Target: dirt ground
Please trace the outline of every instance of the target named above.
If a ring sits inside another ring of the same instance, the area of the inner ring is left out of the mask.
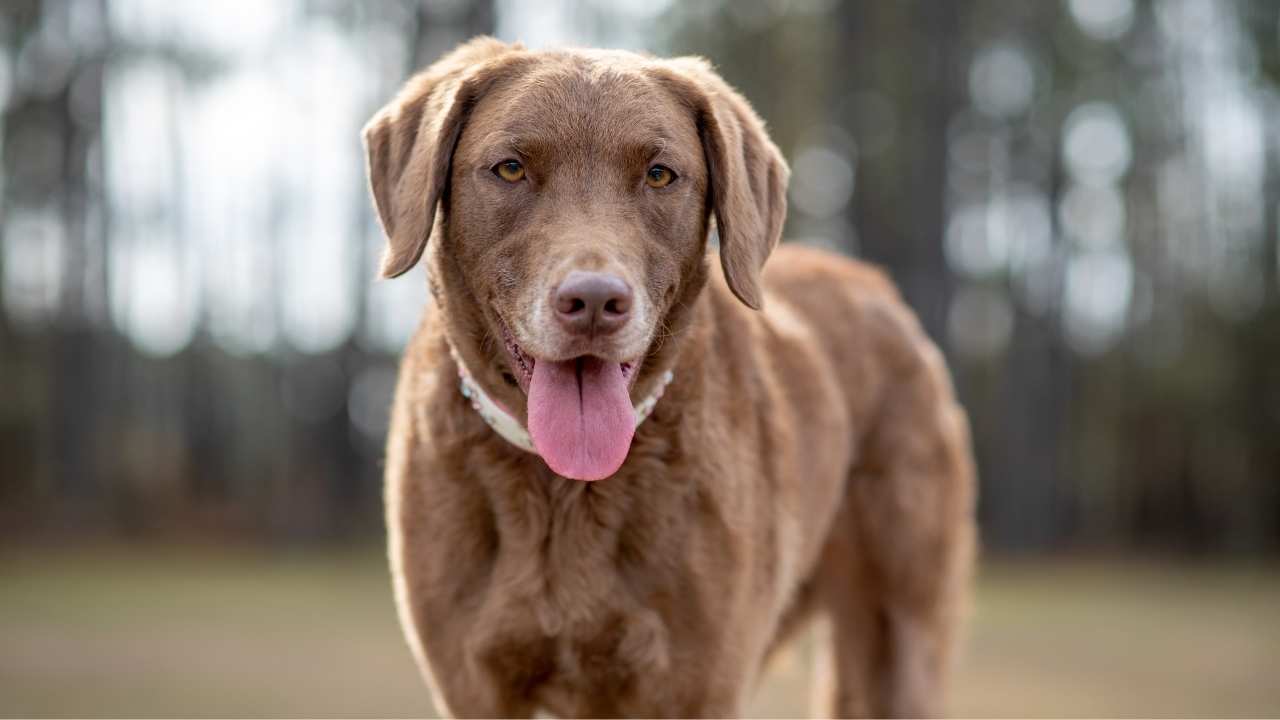
[[[24,552],[13,548],[0,556],[0,716],[309,716],[424,716],[433,711],[396,626],[383,561],[377,550],[296,553],[120,548]],[[950,713],[962,716],[1263,716],[1280,714],[1280,567],[1183,565],[1130,561],[986,561],[981,574],[967,643],[954,684]],[[819,641],[812,632],[775,660],[750,709],[755,716],[802,716],[807,711],[810,662]]]

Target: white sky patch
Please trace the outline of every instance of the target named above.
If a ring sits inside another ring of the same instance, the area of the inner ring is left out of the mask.
[[[982,50],[972,63],[969,75],[969,90],[974,106],[985,115],[997,118],[1011,117],[1022,113],[1028,108],[1033,98],[1035,89],[1035,75],[1024,50],[1008,43],[997,43]]]
[[[110,189],[115,212],[124,214],[124,220],[149,215],[163,214],[176,180],[175,158],[170,150],[177,131],[172,111],[181,104],[173,95],[181,86],[181,79],[171,66],[156,59],[110,66],[105,82],[106,105],[103,120],[106,151],[104,155],[107,184]]]
[[[109,261],[114,280],[113,315],[117,324],[123,328],[139,350],[156,357],[168,357],[180,351],[192,340],[197,324],[198,291],[191,279],[193,275],[188,253],[184,253],[173,237],[157,232],[144,240],[113,245]]]
[[[1053,232],[1048,198],[1037,188],[1028,184],[1014,184],[1001,196],[1004,230],[1009,236],[1009,254],[1008,263],[1012,271],[1019,272],[1045,262],[1051,252]]]
[[[15,210],[5,220],[2,246],[3,276],[3,302],[8,315],[19,324],[35,325],[52,320],[59,307],[65,234],[59,215],[51,210],[39,211]]]
[[[1265,227],[1264,177],[1269,127],[1274,133],[1274,100],[1256,86],[1257,51],[1232,6],[1220,3],[1187,1],[1157,4],[1155,11],[1173,64],[1177,67],[1188,140],[1184,154],[1162,166],[1159,189],[1165,235],[1169,237],[1180,272],[1188,285],[1202,287],[1211,307],[1230,321],[1241,321],[1255,312],[1266,296],[1256,271],[1272,229]]]
[[[945,236],[944,247],[949,265],[956,271],[972,277],[983,277],[997,272],[1002,265],[1004,248],[994,245],[986,227],[987,216],[985,203],[972,203],[950,213]]]
[[[1080,253],[1072,257],[1068,263],[1065,289],[1064,322],[1068,340],[1075,351],[1086,356],[1094,356],[1109,350],[1120,338],[1125,327],[1127,314],[1133,293],[1133,267],[1126,253],[1114,251]]]
[[[549,47],[571,45],[588,45],[592,37],[590,31],[574,19],[574,5],[566,0],[546,0],[536,3],[523,2],[519,0],[496,0],[496,13],[497,20],[496,35],[504,41],[519,41],[534,49]]]
[[[580,47],[603,47],[634,50],[656,50],[649,43],[654,21],[669,9],[675,0],[607,0],[545,0],[536,3],[519,0],[495,0],[496,36],[505,41],[519,41],[534,49],[571,46]]]
[[[1135,8],[1133,0],[1069,0],[1068,7],[1073,18],[1082,31],[1095,39],[1106,41],[1115,40],[1126,34],[1132,26]]]
[[[944,250],[950,266],[960,273],[977,279],[1009,270],[1019,271],[1044,261],[1051,249],[1052,229],[1047,198],[1030,185],[1013,184],[984,202],[975,202],[964,206],[950,214],[944,242]]]
[[[1129,169],[1132,158],[1132,150],[1127,126],[1124,119],[1111,103],[1103,101],[1084,103],[1074,109],[1065,120],[1063,134],[1063,151],[1068,169],[1077,181],[1094,184],[1117,183]]]
[[[159,59],[112,64],[106,89],[107,185],[113,213],[112,294],[113,316],[139,347],[163,354],[182,349],[172,344],[192,336],[200,315],[192,310],[205,300],[210,334],[227,350],[236,353],[270,352],[282,340],[307,353],[327,352],[347,340],[356,325],[358,275],[369,265],[359,253],[373,249],[354,240],[368,211],[359,127],[372,110],[371,93],[391,90],[368,81],[385,73],[390,51],[360,52],[354,45],[362,36],[350,37],[322,16],[304,16],[297,3],[176,3],[130,0],[110,5],[114,31],[144,43],[178,42],[219,55],[225,67],[211,78],[193,82]]]
[[[107,6],[110,23],[115,31],[148,44],[172,44],[191,47],[227,56],[258,52],[288,31],[290,21],[297,19],[300,9],[299,0],[272,0],[268,3],[245,0],[221,0],[214,2],[198,0],[112,0]]]
[[[260,72],[233,72],[196,91],[187,125],[192,142],[188,142],[187,183],[183,208],[190,220],[187,238],[198,247],[210,299],[209,318],[212,337],[230,352],[245,354],[270,350],[277,338],[277,318],[275,313],[277,248],[274,238],[264,236],[264,229],[273,227],[279,194],[272,189],[273,169],[277,148],[271,132],[276,123],[290,120],[278,107],[267,124],[251,108],[274,105],[278,99],[273,86]]]
[[[1106,249],[1123,246],[1126,223],[1126,211],[1123,197],[1116,185],[1110,184],[1095,186],[1072,183],[1059,201],[1058,214],[1063,229],[1073,242],[1083,247],[1091,249]]]
[[[366,341],[372,348],[386,352],[397,352],[403,348],[420,322],[423,311],[430,298],[428,293],[424,259],[413,270],[395,279],[377,279],[370,285],[368,312],[365,322]]]
[[[1206,163],[1222,221],[1237,228],[1256,234],[1263,222],[1262,186],[1266,147],[1263,122],[1256,103],[1241,88],[1228,86],[1210,90],[1213,99],[1203,105],[1200,112],[1200,127]]]
[[[170,152],[182,132],[178,109],[182,105],[180,76],[169,66],[155,60],[114,65],[107,76],[104,130],[108,151],[103,154],[113,222],[108,268],[111,276],[110,308],[113,321],[139,349],[151,355],[168,356],[182,350],[194,335],[198,321],[199,287],[189,248],[179,233],[182,219],[170,211],[174,188],[182,185],[179,167],[181,156]]]
[[[360,64],[348,42],[330,25],[313,22],[297,41],[306,49],[301,53],[292,53],[274,74],[280,89],[293,88],[291,114],[274,123],[273,133],[282,156],[277,166],[282,191],[289,202],[283,206],[279,240],[283,243],[282,284],[284,330],[291,344],[306,352],[318,353],[333,349],[349,336],[355,325],[355,292],[360,258],[353,250],[352,235],[358,232],[356,202],[363,200],[364,167],[359,154],[359,96],[335,90],[357,86],[361,75]]]
[[[792,172],[789,191],[792,207],[816,219],[831,218],[844,210],[853,196],[855,179],[855,162],[853,157],[826,146],[819,145],[806,147],[796,154],[791,164]]]

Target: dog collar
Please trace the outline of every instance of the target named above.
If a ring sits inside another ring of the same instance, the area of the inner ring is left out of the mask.
[[[514,446],[533,454],[538,454],[528,431],[520,421],[499,402],[486,393],[476,381],[456,351],[450,346],[450,352],[458,368],[460,393],[469,401],[471,406],[494,431]],[[647,397],[634,407],[634,417],[635,427],[639,427],[649,416],[674,376],[672,370],[667,370],[661,377],[657,386]]]

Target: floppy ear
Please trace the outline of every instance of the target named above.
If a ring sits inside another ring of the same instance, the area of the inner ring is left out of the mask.
[[[764,303],[759,276],[764,262],[780,240],[786,213],[786,193],[789,170],[780,152],[766,133],[763,122],[741,95],[730,87],[703,58],[685,57],[668,61],[665,66],[674,72],[666,77],[674,83],[677,93],[696,113],[710,177],[710,194],[719,236],[721,262],[728,285],[738,299],[753,309],[760,309]]]
[[[437,207],[448,180],[453,153],[469,110],[522,49],[520,45],[508,45],[492,38],[479,37],[463,44],[408,81],[395,99],[377,112],[364,128],[363,137],[367,155],[367,171],[375,207],[388,242],[381,262],[382,277],[396,277],[410,270],[420,259],[432,230]]]

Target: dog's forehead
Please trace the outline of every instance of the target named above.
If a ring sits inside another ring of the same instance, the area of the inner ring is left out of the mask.
[[[535,62],[496,87],[476,104],[475,114],[487,131],[550,143],[580,143],[586,138],[635,143],[697,141],[696,125],[690,111],[653,76],[653,60],[643,56],[623,51],[572,50],[537,53]]]

